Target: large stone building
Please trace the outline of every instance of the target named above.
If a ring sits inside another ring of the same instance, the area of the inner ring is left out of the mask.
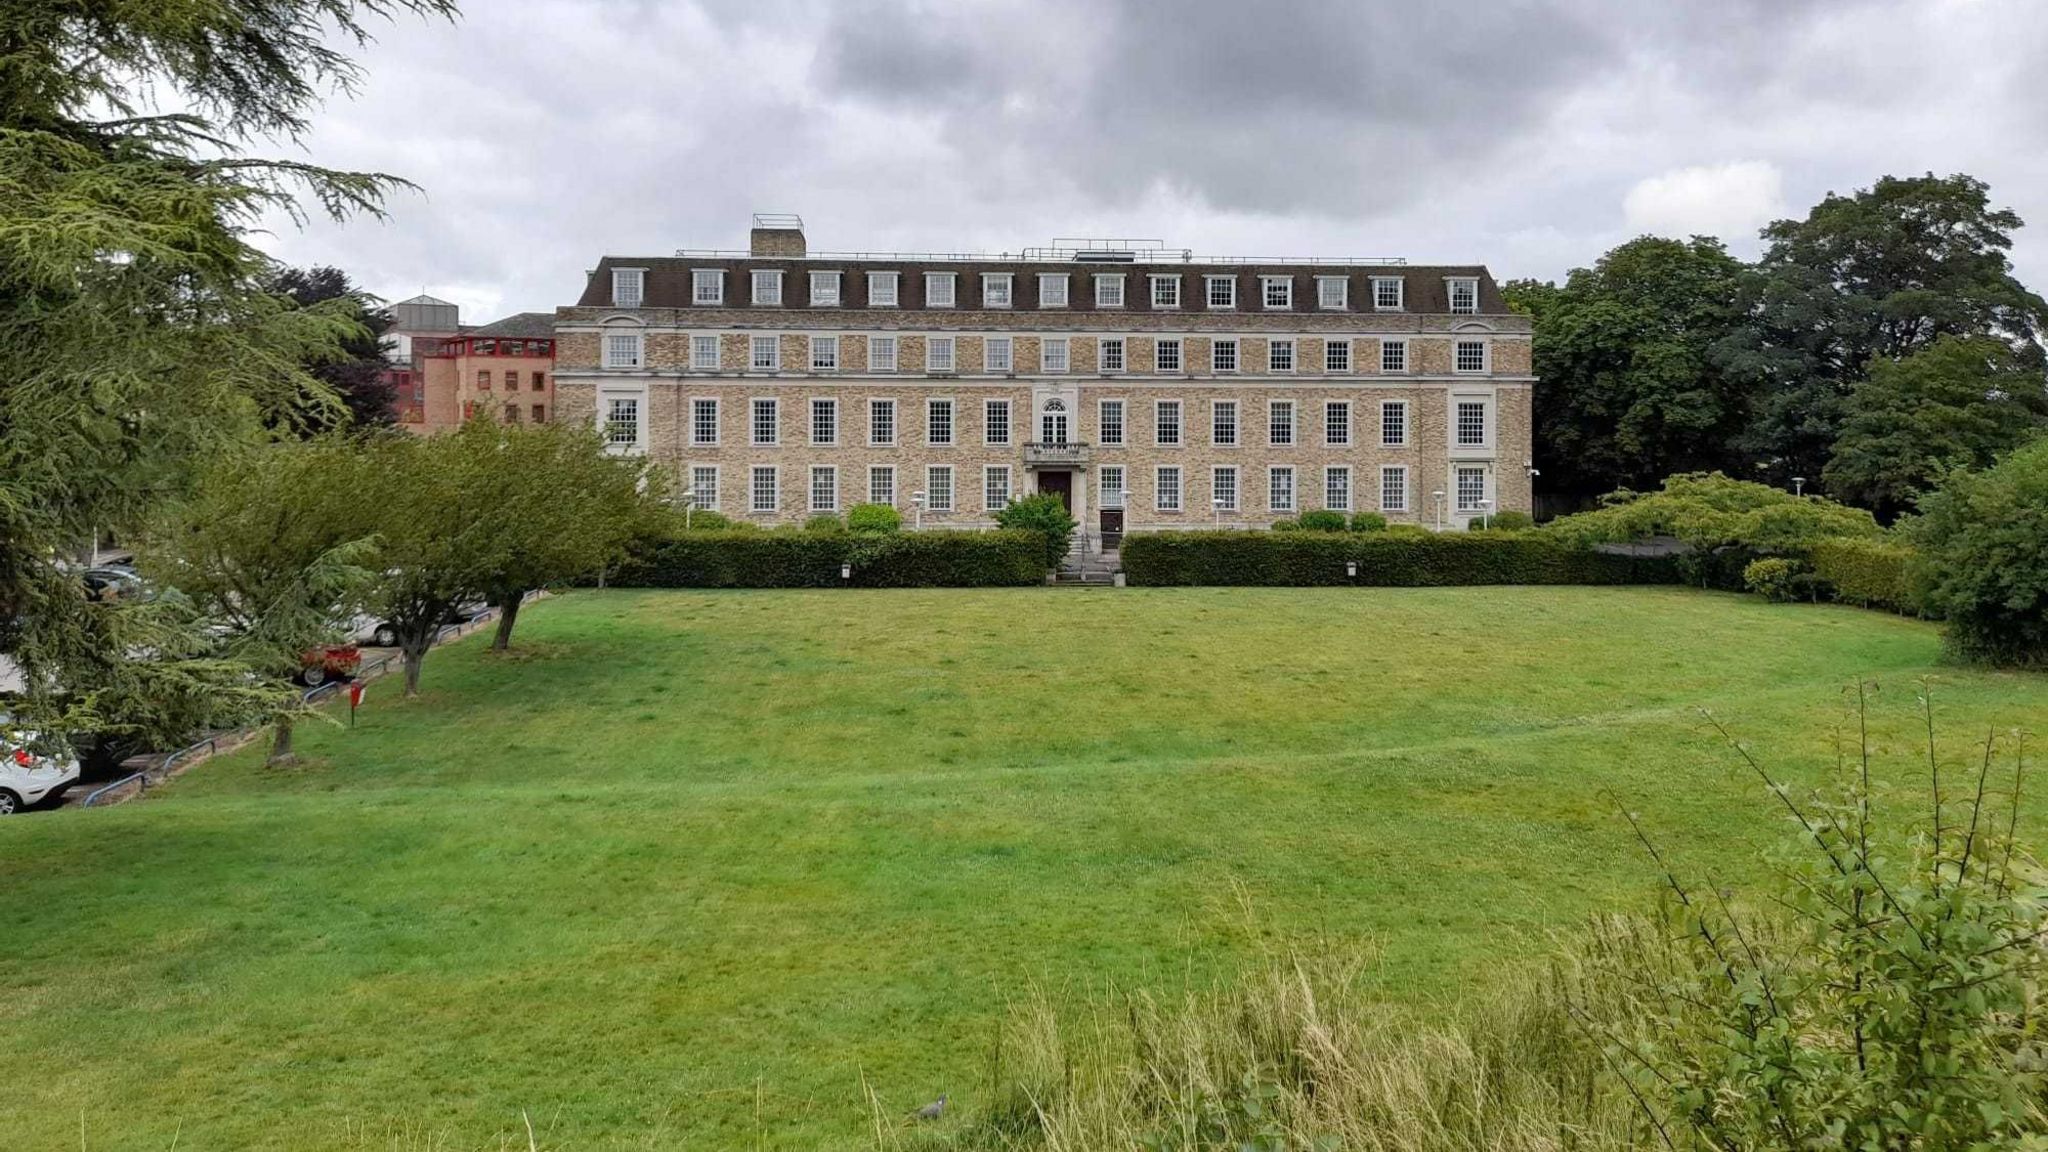
[[[1420,267],[1389,260],[1201,260],[1145,242],[1082,242],[1002,256],[810,253],[795,217],[756,217],[748,253],[686,251],[670,257],[602,259],[577,304],[556,312],[556,392],[562,420],[593,420],[619,452],[645,453],[675,468],[679,486],[701,506],[741,519],[783,523],[865,502],[891,503],[925,525],[982,526],[1011,497],[1038,490],[1064,495],[1094,549],[1134,529],[1265,525],[1312,508],[1383,512],[1391,520],[1452,529],[1493,510],[1529,510],[1532,370],[1529,321],[1509,311],[1483,266]]]

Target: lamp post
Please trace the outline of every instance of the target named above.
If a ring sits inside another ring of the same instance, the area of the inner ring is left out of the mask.
[[[1441,531],[1444,527],[1444,503],[1446,494],[1444,490],[1439,489],[1432,492],[1434,502],[1436,527]]]
[[[1213,526],[1220,529],[1220,516],[1226,502],[1220,497],[1212,497],[1213,521]]]
[[[1489,523],[1488,518],[1493,501],[1488,499],[1483,499],[1478,502],[1478,506],[1480,510],[1481,526],[1483,531],[1487,528]]]
[[[914,528],[921,531],[922,521],[922,511],[925,500],[925,491],[920,490],[913,492],[913,500],[915,519]]]
[[[693,510],[696,503],[696,498],[693,492],[687,492],[683,495],[682,500],[685,511],[686,531],[690,531]]]
[[[1799,476],[1791,477],[1795,490],[1795,496],[1803,497],[1803,488],[1806,478]]]

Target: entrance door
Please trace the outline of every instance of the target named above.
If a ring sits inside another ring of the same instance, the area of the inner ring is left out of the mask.
[[[1070,512],[1073,506],[1072,491],[1072,473],[1068,471],[1043,471],[1038,474],[1038,491],[1042,493],[1055,493]]]
[[[1124,528],[1124,512],[1122,508],[1100,510],[1100,518],[1101,546],[1104,551],[1113,551],[1118,549]]]

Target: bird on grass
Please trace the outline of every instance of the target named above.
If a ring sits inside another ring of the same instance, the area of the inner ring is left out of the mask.
[[[948,1103],[949,1095],[942,1094],[938,1099],[923,1106],[911,1114],[914,1119],[920,1121],[934,1121],[941,1118]]]

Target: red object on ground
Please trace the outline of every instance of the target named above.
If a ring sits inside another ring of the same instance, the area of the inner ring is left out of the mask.
[[[352,678],[360,668],[362,659],[359,647],[353,644],[331,645],[309,650],[302,656],[302,667],[308,670],[318,668],[325,672],[328,678]]]
[[[359,681],[350,682],[348,690],[351,710],[359,707],[364,696],[365,687],[363,683]]]

